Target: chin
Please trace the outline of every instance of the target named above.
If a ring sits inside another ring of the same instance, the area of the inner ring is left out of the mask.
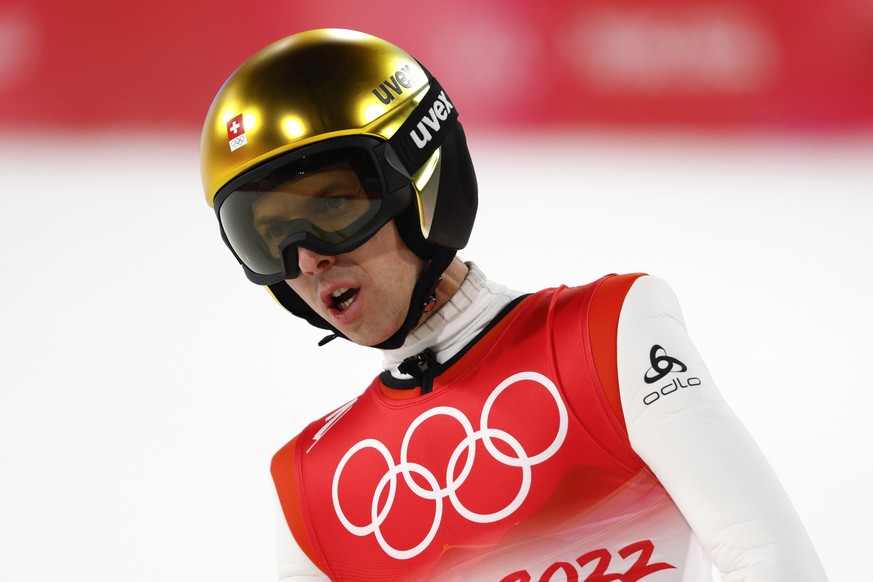
[[[390,337],[390,335],[376,339],[363,338],[359,340],[351,340],[357,344],[366,347],[375,347],[382,343]]]
[[[375,347],[390,338],[400,326],[400,323],[396,326],[387,331],[365,331],[351,332],[347,334],[343,333],[354,343],[366,347]]]

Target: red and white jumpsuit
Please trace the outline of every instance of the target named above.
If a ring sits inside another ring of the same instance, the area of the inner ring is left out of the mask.
[[[306,428],[275,455],[272,468],[281,510],[278,533],[280,581],[323,580],[366,582],[437,580],[643,582],[711,580],[713,561],[728,582],[825,581],[823,569],[801,523],[761,452],[724,402],[687,333],[676,297],[661,279],[639,275],[609,276],[582,287],[548,289],[525,297],[489,282],[473,264],[457,295],[409,337],[402,348],[385,352],[385,370],[360,396]],[[435,355],[426,383],[398,372],[400,362],[429,348]],[[433,389],[422,395],[422,382]]]

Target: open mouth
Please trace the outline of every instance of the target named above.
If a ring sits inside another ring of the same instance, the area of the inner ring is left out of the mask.
[[[334,309],[341,312],[346,310],[351,305],[359,291],[357,288],[338,288],[330,295],[330,306]]]

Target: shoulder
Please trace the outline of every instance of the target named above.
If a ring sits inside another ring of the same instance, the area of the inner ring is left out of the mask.
[[[653,278],[644,273],[630,273],[628,274],[614,274],[608,275],[591,284],[593,288],[592,303],[592,311],[599,311],[608,310],[616,313],[621,310],[630,291],[634,288],[639,286],[639,281]]]
[[[646,279],[655,279],[646,274],[638,272],[625,274],[609,274],[587,284],[568,287],[564,286],[542,290],[535,295],[542,297],[545,302],[554,301],[554,297],[558,297],[558,303],[573,304],[577,306],[587,306],[588,315],[595,331],[600,326],[614,327],[616,318],[622,310],[630,291],[641,286],[639,282]]]
[[[625,325],[632,325],[643,324],[654,318],[668,317],[676,320],[684,326],[684,321],[679,302],[675,293],[669,284],[659,277],[647,275],[637,278],[628,289],[621,311],[621,323]]]
[[[601,337],[607,339],[611,347],[610,351],[614,354],[614,341],[617,328],[621,325],[635,325],[660,315],[682,317],[678,302],[671,288],[663,279],[643,273],[630,273],[608,275],[592,284],[593,289],[589,312],[589,325],[594,338]]]

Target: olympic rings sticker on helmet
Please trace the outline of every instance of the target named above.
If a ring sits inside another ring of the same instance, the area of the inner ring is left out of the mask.
[[[444,512],[444,500],[448,499],[451,505],[459,515],[473,523],[492,523],[508,517],[520,507],[528,496],[532,482],[532,467],[548,460],[560,449],[567,435],[569,423],[568,411],[555,384],[547,377],[536,372],[519,372],[502,381],[491,393],[484,404],[479,421],[480,428],[475,430],[470,420],[458,409],[446,406],[435,407],[419,415],[410,425],[403,438],[398,463],[387,446],[377,439],[365,439],[352,446],[341,459],[335,471],[332,486],[332,498],[337,517],[348,532],[359,537],[374,535],[383,552],[396,559],[407,559],[417,556],[427,548],[436,537]],[[553,399],[558,413],[558,420],[554,439],[543,450],[533,454],[528,453],[516,437],[506,431],[488,426],[491,410],[498,398],[516,384],[523,381],[532,381],[542,386]],[[465,506],[457,494],[472,472],[476,457],[476,442],[481,440],[492,460],[521,471],[521,480],[517,494],[499,510],[488,513],[479,513]],[[385,461],[387,469],[375,488],[370,509],[371,522],[363,526],[353,523],[343,510],[339,492],[340,477],[348,463],[358,452],[373,448]],[[402,476],[406,486],[416,497],[434,502],[433,522],[420,542],[408,549],[400,549],[393,546],[385,539],[381,529],[393,506],[400,482],[397,476]],[[456,420],[466,434],[453,451],[445,471],[445,483],[443,487],[433,471],[409,458],[410,443],[418,427],[430,419],[438,416],[446,416]],[[494,440],[500,441],[512,451],[512,456],[500,451],[494,444]],[[419,476],[427,483],[425,488],[412,478],[412,473]],[[456,468],[462,456],[466,457],[459,472]]]
[[[412,201],[413,195],[408,176],[397,172],[383,159],[386,142],[360,136],[332,139],[279,157],[245,174],[222,189],[217,196],[215,206],[224,239],[243,266],[249,279],[258,284],[271,284],[298,276],[297,247],[302,246],[323,254],[332,255],[348,252],[361,245]]]

